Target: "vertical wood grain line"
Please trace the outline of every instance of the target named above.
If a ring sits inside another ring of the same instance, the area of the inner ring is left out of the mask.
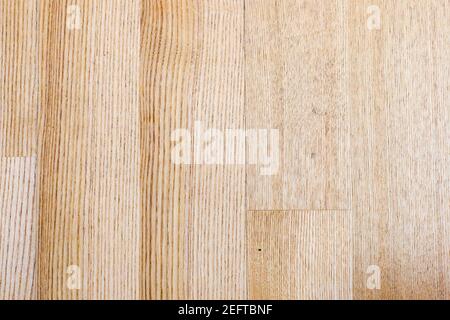
[[[192,172],[191,208],[189,219],[189,255],[190,298],[201,299],[243,299],[247,297],[245,235],[246,212],[245,207],[245,178],[246,166],[233,164],[222,165],[197,165]],[[226,129],[245,129],[244,70],[244,1],[223,0],[201,1],[198,17],[200,26],[198,37],[199,49],[196,64],[195,72],[192,120],[199,121],[207,128],[217,129],[223,134]],[[193,140],[197,142],[197,137]]]
[[[140,122],[141,142],[142,243],[141,278],[141,297],[149,299],[245,298],[245,253],[243,239],[245,230],[244,167],[234,167],[195,165],[175,165],[171,159],[171,132],[176,129],[187,129],[193,134],[194,121],[203,121],[204,125],[222,130],[228,127],[243,128],[243,8],[242,3],[226,0],[201,1],[193,0],[142,1],[141,26]]]
[[[352,280],[351,275],[352,269],[351,218],[351,213],[347,211],[250,211],[248,215],[247,228],[248,237],[249,299],[352,299]]]
[[[0,158],[0,300],[11,300],[36,299],[36,259],[38,227],[38,213],[36,209],[35,185],[36,165],[36,157]]]
[[[38,108],[38,0],[22,0],[14,1],[0,0],[0,62],[1,66],[0,75],[0,299],[36,299],[36,261],[38,222],[38,209],[36,203],[36,132]]]
[[[246,127],[251,128],[275,128],[280,130],[280,163],[278,174],[270,176],[262,176],[258,174],[258,168],[249,167],[247,171],[247,201],[249,210],[292,209],[348,209],[350,205],[350,194],[349,115],[343,78],[346,74],[345,55],[345,41],[346,35],[344,1],[255,0],[246,2],[246,37],[245,41],[246,61]]]
[[[351,33],[350,54],[351,68],[350,85],[352,124],[352,152],[354,235],[354,281],[355,299],[448,299],[448,279],[449,251],[447,234],[449,213],[448,198],[444,194],[448,187],[448,175],[445,171],[448,153],[443,137],[448,133],[449,125],[442,121],[449,114],[442,107],[446,83],[439,70],[448,70],[449,62],[441,58],[448,52],[448,47],[442,44],[443,30],[448,30],[449,20],[444,18],[445,6],[442,2],[424,3],[420,1],[393,1],[376,1],[382,15],[381,30],[370,30],[360,27],[367,22],[367,8],[372,2],[352,1],[350,16]],[[369,276],[366,272],[369,265],[378,265],[381,272],[381,290],[370,290],[365,283]]]
[[[40,181],[39,204],[41,214],[39,245],[39,298],[47,299],[130,299],[139,297],[139,244],[140,234],[138,98],[139,54],[139,1],[118,0],[108,1],[41,1],[41,48],[41,102],[39,164]],[[81,29],[69,30],[66,26],[68,4],[80,6]],[[68,286],[71,275],[67,268],[72,265],[79,266],[81,285],[79,289]]]
[[[450,73],[450,61],[448,58],[450,54],[450,47],[448,44],[448,36],[450,33],[450,2],[435,0],[430,4],[429,15],[429,34],[431,38],[430,42],[431,66],[430,78],[431,86],[430,98],[433,106],[433,123],[435,126],[435,139],[436,157],[435,161],[436,203],[437,216],[436,229],[436,238],[441,236],[442,245],[437,247],[438,253],[438,263],[442,263],[442,269],[438,274],[439,291],[438,296],[446,299],[450,299],[450,138],[450,110],[449,106],[450,96],[450,79],[448,76]]]
[[[194,57],[195,36],[198,31],[198,24],[194,17],[195,12],[184,1],[142,1],[141,6],[140,87],[140,128],[141,170],[140,177],[142,221],[141,232],[140,293],[141,299],[180,299],[188,297],[187,292],[187,235],[189,171],[171,164],[170,142],[171,131],[177,128],[186,128],[188,124],[189,103],[189,90],[192,84],[192,65],[191,61]]]
[[[0,156],[9,157],[19,157],[32,156],[36,154],[36,126],[38,107],[38,25],[38,0],[20,0],[16,1],[0,0],[0,63],[1,67],[0,76]]]

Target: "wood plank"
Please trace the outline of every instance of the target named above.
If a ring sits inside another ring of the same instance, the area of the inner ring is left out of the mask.
[[[437,249],[439,258],[442,264],[438,274],[438,286],[441,290],[437,296],[446,299],[450,299],[450,181],[450,108],[449,104],[450,98],[450,79],[448,75],[450,74],[450,62],[448,58],[450,55],[450,48],[448,44],[448,36],[450,33],[450,3],[445,1],[434,0],[429,8],[431,47],[431,59],[432,63],[431,70],[431,89],[433,121],[435,128],[435,151],[436,155],[435,162],[436,204],[436,211],[437,219],[436,224],[438,241],[440,245]]]
[[[0,0],[0,63],[2,67],[0,71],[0,254],[0,299],[36,299],[36,263],[38,210],[35,203],[36,149],[36,129],[38,110],[38,34],[37,30],[38,22],[38,0],[24,0],[12,1]]]
[[[347,211],[320,211],[306,210],[304,211],[249,211],[247,224],[248,236],[248,255],[249,299],[352,299],[352,257],[351,232],[351,213]]]
[[[35,198],[36,157],[21,158],[0,158],[0,296],[0,300],[36,299],[36,260],[38,225],[38,215]]]
[[[244,0],[0,0],[0,235],[0,299],[450,299],[450,62],[449,58],[450,2],[446,0]],[[268,147],[278,152],[279,168],[271,175],[263,175],[261,159],[251,164],[250,149],[267,141],[246,140],[246,163],[229,163],[227,129],[238,129],[247,139],[251,129],[279,129],[281,145]],[[225,138],[223,163],[198,163],[197,147],[208,145],[204,137],[195,136],[199,124]],[[174,132],[184,129],[191,139],[189,165],[174,162]],[[381,269],[380,289],[369,289],[368,280],[375,267]],[[368,18],[380,7],[381,29],[367,29]]]
[[[139,256],[140,221],[139,200],[139,127],[138,102],[140,2],[132,0],[94,1],[56,1],[49,0],[40,2],[41,101],[39,164],[40,181],[39,204],[41,214],[39,248],[39,299],[125,299],[137,298],[139,290]],[[79,12],[80,29],[75,28],[78,18],[71,16]],[[68,10],[68,5],[78,5],[80,10]]]
[[[345,46],[346,32],[345,15],[346,9],[342,1],[257,0],[246,2],[245,26],[246,30],[245,48],[246,54],[246,128],[278,128],[281,132],[280,145],[280,167],[277,175],[261,176],[257,167],[249,168],[247,175],[248,208],[252,210],[279,209],[346,209],[350,207],[349,122],[346,100],[346,83]]]
[[[425,299],[448,298],[448,266],[449,262],[448,231],[449,214],[448,203],[448,175],[445,171],[448,163],[448,121],[445,125],[442,117],[448,117],[448,108],[442,99],[448,94],[448,80],[441,72],[442,68],[448,71],[449,63],[443,56],[448,54],[448,43],[443,42],[444,32],[440,27],[448,31],[449,21],[442,13],[448,11],[448,5],[441,1],[435,1],[431,4],[418,1],[378,1],[382,19],[380,31],[366,29],[367,9],[371,1],[351,1],[349,17],[351,39],[349,48],[351,117],[352,121],[352,149],[354,237],[354,297],[360,299]],[[371,265],[379,266],[381,273],[381,289],[373,290],[367,288],[367,268]]]
[[[142,1],[141,50],[141,169],[142,223],[141,297],[147,299],[220,299],[246,298],[245,248],[245,168],[241,166],[209,165],[178,165],[172,161],[171,151],[175,144],[171,139],[172,132],[177,129],[187,129],[192,135],[196,121],[202,121],[205,128],[244,128],[243,19],[243,3],[230,0],[199,1],[195,0]]]
[[[9,157],[21,157],[36,155],[36,123],[38,108],[38,92],[37,88],[38,82],[38,0],[20,0],[14,1],[0,0],[0,63],[2,67],[0,71],[0,156]]]

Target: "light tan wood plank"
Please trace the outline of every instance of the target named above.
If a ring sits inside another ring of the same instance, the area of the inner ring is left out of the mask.
[[[0,299],[347,299],[450,299],[450,56],[450,1],[444,0],[98,0],[0,0],[0,233]],[[250,164],[250,150],[257,142],[247,140],[246,164],[195,164],[195,146],[201,139],[193,132],[199,120],[205,129],[213,128],[223,135],[227,129],[280,129],[279,168],[274,175],[262,176],[262,163]],[[183,128],[191,135],[191,164],[174,164],[172,133]],[[381,289],[368,289],[368,267],[379,266],[381,273]],[[375,5],[381,9],[381,30],[367,30],[367,20]]]
[[[203,165],[178,165],[172,162],[171,151],[175,144],[170,138],[174,129],[187,129],[193,135],[195,121],[202,121],[205,128],[244,128],[243,19],[243,2],[227,0],[198,1],[194,0],[142,1],[141,50],[141,179],[142,203],[142,238],[141,297],[155,299],[246,298],[245,249],[245,166]]]
[[[253,211],[249,212],[247,224],[248,236],[248,255],[249,299],[350,299],[352,295],[352,278],[351,213],[347,211]]]
[[[439,298],[450,299],[450,137],[450,76],[450,62],[448,57],[450,56],[450,49],[448,36],[450,33],[450,3],[446,1],[434,0],[431,5],[429,11],[431,42],[431,59],[432,63],[431,70],[431,93],[433,109],[433,121],[435,128],[435,147],[436,157],[435,164],[436,202],[436,213],[438,218],[436,222],[436,237],[443,237],[438,240],[440,244],[437,249],[442,269],[440,269],[437,276],[438,278]]]
[[[448,107],[443,100],[448,94],[448,81],[441,72],[449,69],[449,62],[443,56],[448,56],[448,45],[443,42],[444,30],[448,31],[449,21],[442,12],[448,12],[449,6],[442,1],[425,2],[419,1],[387,1],[377,1],[382,17],[380,30],[369,30],[366,26],[368,6],[374,4],[369,1],[351,1],[349,17],[350,31],[349,51],[352,140],[353,205],[354,223],[354,297],[360,299],[425,299],[448,298],[448,266],[449,262],[448,231],[449,208],[446,166],[448,156],[448,123],[444,125],[443,118],[448,118]],[[367,268],[371,265],[379,266],[381,273],[381,288],[373,290],[367,288]]]
[[[38,225],[38,219],[35,198],[36,157],[26,158],[0,158],[0,299],[36,299],[36,260]]]
[[[14,1],[0,0],[0,63],[1,67],[0,74],[0,156],[9,157],[19,157],[36,155],[36,123],[38,108],[38,53],[37,49],[38,43],[38,0],[20,0]]]
[[[139,199],[139,127],[138,102],[140,2],[127,0],[99,1],[40,1],[41,29],[41,101],[42,109],[40,121],[41,139],[39,154],[40,191],[39,195],[41,216],[40,225],[39,270],[39,297],[43,299],[110,299],[137,298],[139,292],[140,222]],[[66,17],[68,5],[78,5],[80,9],[80,30],[68,30]],[[74,286],[74,271],[80,271],[80,287]],[[72,265],[78,266],[79,270],[68,269]]]
[[[346,88],[345,41],[346,37],[345,16],[345,1],[256,0],[246,2],[246,37],[245,41],[246,61],[246,128],[276,128],[281,130],[280,163],[278,174],[270,176],[261,176],[256,167],[250,167],[247,174],[248,209],[346,209],[350,207],[349,122],[346,100]]]
[[[183,6],[175,1],[143,1],[141,5],[140,98],[140,114],[141,172],[140,179],[141,191],[142,225],[141,236],[142,240],[140,270],[140,294],[143,299],[187,298],[188,283],[187,268],[187,219],[188,211],[186,195],[189,191],[189,170],[171,164],[170,143],[171,130],[180,127],[186,127],[190,107],[188,103],[188,92],[192,82],[187,75],[192,75],[192,68],[189,62],[194,56],[194,49],[189,43],[195,44],[194,32],[198,27],[193,8],[183,12]]]

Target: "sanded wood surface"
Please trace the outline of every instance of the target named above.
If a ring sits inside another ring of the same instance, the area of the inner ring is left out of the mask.
[[[253,211],[249,212],[247,224],[248,245],[249,299],[352,299],[352,268],[351,215],[346,211],[320,211],[306,210],[304,211]]]
[[[352,28],[349,47],[350,71],[349,91],[352,121],[352,211],[354,219],[354,294],[356,298],[432,299],[449,297],[449,273],[450,253],[448,228],[450,201],[448,190],[449,126],[441,122],[448,120],[449,108],[449,80],[443,74],[449,70],[450,62],[442,60],[442,54],[450,52],[449,42],[442,39],[449,28],[449,3],[445,1],[417,2],[413,5],[408,1],[383,1],[380,9],[384,13],[381,29],[375,32],[362,28]],[[381,290],[366,290],[367,267],[371,265],[379,265],[381,273]],[[357,6],[355,0],[349,12],[350,25],[357,25],[364,22],[363,15],[364,6]]]
[[[247,176],[248,198],[248,210],[343,209],[349,209],[350,173],[349,142],[349,111],[346,99],[347,91],[347,80],[345,48],[347,38],[346,1],[293,1],[258,0],[246,2],[246,111],[247,127],[264,128],[268,126],[281,130],[280,153],[280,174],[264,177],[249,168]]]
[[[241,299],[246,297],[245,240],[245,166],[199,165],[178,165],[171,162],[171,132],[176,129],[186,129],[193,133],[195,121],[201,121],[204,127],[224,129],[230,127],[242,128],[244,124],[244,98],[243,3],[231,0],[221,1],[171,1],[162,0],[142,2],[140,91],[141,165],[142,242],[141,249],[141,297],[148,299],[202,299]]]
[[[138,1],[123,0],[119,1],[81,1],[77,3],[83,13],[80,30],[69,30],[66,26],[66,14],[69,1],[40,1],[40,46],[42,58],[40,66],[40,114],[39,121],[40,139],[38,156],[39,176],[39,202],[40,230],[38,261],[38,287],[39,297],[44,299],[77,298],[92,299],[115,298],[137,298],[139,285],[140,237],[139,176],[139,129],[138,102],[140,6]],[[71,266],[79,267],[81,285],[68,288]]]
[[[10,158],[2,158],[0,162],[0,257],[0,299],[36,299],[36,268],[38,225],[36,202],[36,157],[12,157]]]
[[[0,0],[0,251],[0,299],[450,299],[450,1],[441,0]],[[195,151],[211,141],[195,134],[199,124],[213,136],[236,130],[244,134],[244,163],[233,159],[242,149],[236,144],[211,158]],[[173,151],[180,133],[189,134],[189,162],[176,163]],[[260,156],[271,150],[277,163],[274,171],[264,175]],[[277,132],[279,140],[270,140],[264,133]]]
[[[0,49],[0,62],[1,66],[0,75],[0,100],[1,104],[0,115],[1,132],[0,137],[0,157],[23,157],[36,155],[38,102],[38,73],[38,33],[39,29],[38,0],[20,0],[16,1],[0,0]]]

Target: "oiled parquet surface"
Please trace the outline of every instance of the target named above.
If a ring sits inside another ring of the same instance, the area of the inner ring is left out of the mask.
[[[0,299],[450,299],[450,0],[0,0]],[[192,135],[183,154],[189,162],[174,162],[174,148],[184,132]],[[245,135],[244,145],[228,144],[228,132]],[[201,125],[210,136],[195,135]]]

